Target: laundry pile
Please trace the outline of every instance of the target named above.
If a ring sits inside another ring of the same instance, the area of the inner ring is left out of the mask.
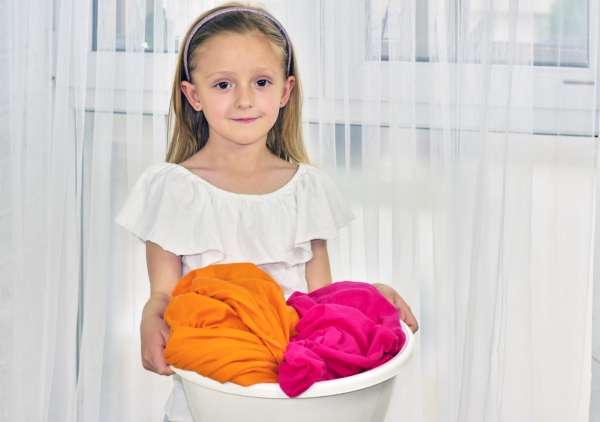
[[[394,357],[400,350],[406,339],[399,322],[398,313],[394,306],[369,283],[360,282],[340,281],[309,293],[294,292],[287,301],[298,313],[300,320],[296,327],[296,334],[291,340],[285,352],[283,361],[279,367],[279,382],[283,391],[290,396],[297,396],[310,387],[314,382],[350,376],[377,367]]]
[[[261,383],[278,383],[288,396],[295,397],[305,391],[315,382],[350,376],[376,367],[390,359],[400,351],[406,339],[399,322],[397,310],[369,283],[345,281],[336,282],[310,293],[294,292],[286,302],[281,288],[270,275],[251,263],[214,264],[191,271],[182,278],[172,293],[172,298],[165,311],[164,318],[172,331],[165,349],[165,358],[168,363],[179,368],[193,371],[221,382],[232,382],[245,386]]]
[[[166,309],[163,318],[172,330],[164,352],[167,363],[179,368],[194,371],[223,383],[229,381],[246,386],[258,383],[277,382],[278,367],[299,319],[296,311],[285,303],[279,285],[266,273],[253,264],[237,263],[209,266],[188,272],[180,281],[172,293],[172,298]]]

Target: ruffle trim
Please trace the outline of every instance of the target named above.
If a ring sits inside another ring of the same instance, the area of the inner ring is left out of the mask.
[[[212,194],[204,181],[194,180],[191,172],[186,174],[175,164],[162,162],[151,165],[143,172],[131,189],[130,193],[114,221],[133,234],[142,242],[148,240],[177,255],[195,255],[204,254],[203,261],[207,265],[230,259],[224,247],[225,243],[218,227],[215,201],[228,201],[227,206],[234,206],[236,201],[243,203],[248,195],[241,195],[232,203],[232,198]],[[270,206],[279,206],[276,201],[293,201],[285,208],[295,207],[296,223],[292,231],[293,245],[289,245],[290,237],[283,233],[279,238],[265,235],[264,240],[273,244],[265,244],[257,257],[243,257],[243,261],[254,260],[256,265],[281,262],[291,266],[308,262],[312,257],[311,239],[332,239],[336,237],[340,229],[350,222],[354,216],[338,189],[326,173],[313,166],[305,165],[304,171],[288,189],[282,190],[279,196],[265,195],[265,201],[269,201]],[[259,226],[276,228],[273,224],[274,213],[265,212],[262,218],[269,220]],[[251,199],[254,204],[259,195]]]

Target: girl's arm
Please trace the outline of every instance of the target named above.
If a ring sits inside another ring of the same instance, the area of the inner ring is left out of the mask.
[[[311,246],[313,254],[313,258],[307,262],[305,267],[308,290],[310,292],[327,285],[332,282],[332,278],[327,250],[326,240],[317,239],[311,241]],[[415,333],[419,327],[410,307],[404,300],[397,291],[390,286],[380,283],[372,284],[398,309],[400,317],[411,329]]]
[[[326,286],[332,282],[332,278],[327,250],[326,240],[320,239],[311,240],[311,247],[313,255],[312,259],[305,264],[305,274],[308,286],[308,291],[311,292],[319,288]]]
[[[146,240],[146,256],[147,266],[150,283],[150,297],[143,309],[141,327],[140,326],[142,362],[145,369],[164,375],[169,375],[173,373],[164,361],[163,351],[169,336],[169,329],[163,319],[163,313],[170,300],[171,292],[181,277],[181,260],[179,256],[165,250],[155,243]]]

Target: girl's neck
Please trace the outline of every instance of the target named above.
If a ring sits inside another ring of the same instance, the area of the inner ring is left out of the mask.
[[[242,146],[238,145],[225,145],[219,142],[211,142],[210,139],[198,154],[203,157],[202,161],[215,169],[225,169],[237,173],[250,173],[263,167],[272,162],[275,157],[268,149],[265,141]]]

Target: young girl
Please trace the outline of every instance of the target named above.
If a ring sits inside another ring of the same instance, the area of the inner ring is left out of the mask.
[[[116,221],[145,242],[151,293],[143,311],[141,327],[142,360],[144,368],[162,375],[173,374],[163,359],[163,350],[170,331],[162,318],[172,290],[182,276],[192,269],[217,263],[252,262],[270,274],[282,286],[286,297],[295,290],[314,290],[332,282],[326,242],[354,217],[349,208],[329,177],[321,170],[309,164],[301,137],[301,93],[296,61],[290,39],[281,24],[263,9],[231,3],[212,10],[199,17],[187,33],[180,50],[173,87],[170,115],[170,142],[166,161],[149,166],[139,177]],[[180,382],[175,378],[175,387],[167,404],[165,420],[191,421]],[[377,283],[376,287],[399,309],[400,317],[416,332],[417,323],[408,305],[391,287]]]

